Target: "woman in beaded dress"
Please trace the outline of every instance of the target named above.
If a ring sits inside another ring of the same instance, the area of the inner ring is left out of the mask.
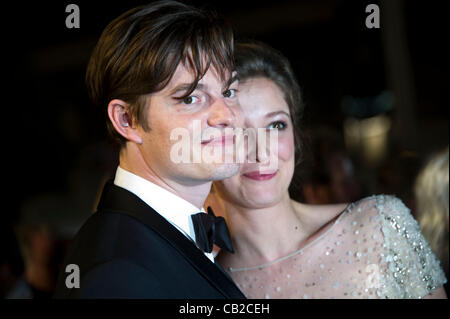
[[[308,205],[294,201],[289,197],[288,190],[300,152],[301,141],[298,134],[298,123],[302,110],[300,91],[289,63],[280,53],[261,43],[238,44],[236,48],[237,69],[240,79],[239,96],[247,128],[264,128],[278,131],[278,166],[270,171],[259,171],[268,161],[269,155],[259,151],[254,163],[247,162],[243,164],[240,174],[226,180],[214,183],[214,192],[210,194],[209,202],[218,201],[225,213],[232,237],[235,253],[222,252],[216,257],[248,298],[447,298],[443,288],[446,278],[436,258],[407,207],[397,197],[384,195],[370,196],[350,204],[328,205]]]

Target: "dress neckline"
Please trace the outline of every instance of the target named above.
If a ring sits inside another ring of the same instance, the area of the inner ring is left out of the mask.
[[[242,267],[238,268],[228,267],[228,269],[231,273],[236,272],[245,271],[249,270],[260,269],[277,263],[299,254],[302,255],[304,250],[312,246],[328,235],[329,232],[331,232],[343,217],[350,211],[361,201],[365,200],[366,198],[373,197],[373,196],[366,197],[354,202],[348,204],[344,210],[337,215],[339,216],[334,218],[335,220],[329,228],[321,234],[311,241],[306,243],[304,246],[289,254],[269,262],[263,264],[246,267]],[[322,228],[330,223],[331,221],[319,229],[316,233],[321,231]]]

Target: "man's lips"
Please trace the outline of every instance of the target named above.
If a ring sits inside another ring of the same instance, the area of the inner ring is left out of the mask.
[[[223,136],[207,140],[201,142],[202,145],[216,145],[214,144],[223,145],[234,144],[235,142],[235,135],[223,135]]]
[[[270,173],[261,173],[258,171],[254,171],[252,172],[251,172],[243,174],[242,175],[250,179],[258,181],[263,181],[272,179],[277,173],[278,172]]]

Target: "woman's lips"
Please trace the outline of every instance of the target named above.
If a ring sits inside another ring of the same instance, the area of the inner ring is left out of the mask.
[[[260,181],[264,181],[272,179],[277,173],[277,172],[272,173],[268,174],[263,174],[258,171],[253,171],[255,172],[249,172],[242,175],[253,180]]]

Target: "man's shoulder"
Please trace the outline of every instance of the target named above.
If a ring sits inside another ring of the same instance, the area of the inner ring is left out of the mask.
[[[97,293],[103,296],[119,297],[121,289],[125,287],[131,287],[132,291],[128,291],[125,295],[132,295],[135,291],[139,296],[141,286],[138,281],[144,282],[148,281],[147,285],[157,285],[155,273],[162,267],[155,264],[159,257],[170,253],[165,242],[150,228],[140,221],[126,214],[105,211],[101,211],[93,214],[85,223],[73,239],[59,274],[56,298],[71,298],[72,293],[77,298],[94,298]],[[68,265],[75,265],[80,275],[80,279],[83,286],[83,290],[74,290],[66,289],[65,282],[68,275],[66,269]],[[97,287],[106,286],[111,288],[107,291]]]
[[[100,211],[93,214],[85,223],[74,237],[70,246],[68,255],[74,259],[87,259],[94,263],[97,263],[106,260],[112,259],[116,256],[126,256],[132,255],[134,250],[139,250],[141,255],[145,253],[145,249],[142,249],[142,243],[150,244],[156,241],[161,241],[160,237],[149,227],[139,220],[128,215],[115,212],[105,211]]]
[[[73,274],[67,274],[61,277],[59,281],[55,296],[57,298],[151,298],[155,298],[155,293],[163,295],[161,283],[157,275],[138,264],[130,260],[116,258],[94,265],[87,270],[80,271],[78,275],[80,276],[78,286],[69,288],[67,281],[71,282]]]

